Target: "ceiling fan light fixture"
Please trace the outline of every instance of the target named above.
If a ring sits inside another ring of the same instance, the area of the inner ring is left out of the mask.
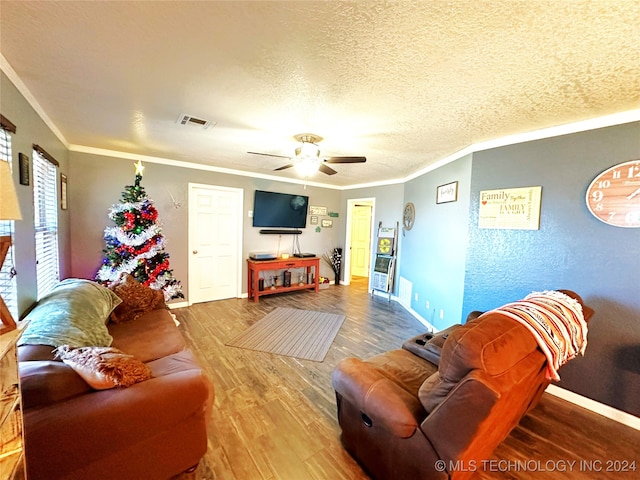
[[[320,150],[317,144],[323,138],[313,134],[298,134],[293,137],[301,144],[295,149],[295,157],[291,157],[266,153],[252,152],[247,153],[267,156],[291,159],[293,162],[274,169],[274,171],[279,171],[288,169],[294,166],[297,173],[304,178],[307,178],[319,171],[324,174],[329,175],[333,175],[339,173],[327,165],[327,163],[365,163],[367,159],[363,156],[340,156],[320,157]]]
[[[294,166],[295,169],[298,174],[304,177],[308,177],[312,175],[318,171],[320,163],[317,159],[310,158],[306,158],[296,163]]]
[[[295,149],[296,157],[300,159],[312,159],[314,160],[318,158],[320,151],[318,146],[312,143],[307,142],[303,142],[302,145]]]

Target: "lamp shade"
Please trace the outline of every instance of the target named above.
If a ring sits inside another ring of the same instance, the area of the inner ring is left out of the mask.
[[[0,220],[19,220],[22,218],[13,181],[9,163],[5,161],[0,160]]]

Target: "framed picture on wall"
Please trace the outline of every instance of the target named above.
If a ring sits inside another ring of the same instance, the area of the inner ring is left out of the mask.
[[[322,219],[321,224],[323,228],[332,228],[333,224],[333,220],[329,219]]]
[[[458,183],[457,181],[446,184],[437,187],[436,204],[446,203],[453,202],[457,201]]]

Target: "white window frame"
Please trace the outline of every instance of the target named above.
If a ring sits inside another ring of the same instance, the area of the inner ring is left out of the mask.
[[[34,221],[36,253],[36,273],[37,295],[38,300],[48,293],[59,281],[60,277],[58,245],[58,201],[57,191],[58,177],[57,166],[44,157],[38,150],[34,148],[33,153]]]

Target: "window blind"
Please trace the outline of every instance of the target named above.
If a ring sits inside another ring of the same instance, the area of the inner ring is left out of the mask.
[[[3,265],[0,271],[0,294],[5,302],[13,318],[18,319],[17,296],[17,289],[15,276],[14,257],[14,245],[15,243],[12,238],[12,244],[8,251]],[[0,161],[7,161],[11,165],[12,152],[10,131],[15,131],[15,126],[11,129],[12,124],[7,121],[5,117],[0,117]],[[0,220],[0,236],[8,235],[13,236],[14,221],[10,220]]]
[[[37,299],[43,298],[59,281],[58,232],[57,185],[57,170],[56,165],[50,161],[41,153],[42,149],[33,147],[34,213],[35,240],[36,250],[36,269]]]

